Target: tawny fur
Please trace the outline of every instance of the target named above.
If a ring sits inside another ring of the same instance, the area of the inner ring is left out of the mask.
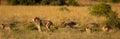
[[[86,27],[86,32],[88,33],[92,33],[92,28],[88,27]]]
[[[99,27],[97,23],[90,23],[86,25],[87,27],[91,28],[95,27]]]
[[[99,27],[97,23],[90,23],[86,25],[86,32],[90,33],[93,32],[92,28],[97,27]]]
[[[63,21],[61,24],[62,26],[72,28],[76,25],[76,22],[70,21]]]
[[[111,32],[112,30],[113,29],[109,26],[104,26],[103,25],[102,30],[106,32]]]
[[[10,26],[12,25],[6,24],[1,24],[2,29],[7,30],[5,31],[10,31],[11,30]]]
[[[50,30],[50,26],[54,25],[53,24],[51,21],[47,20],[43,20],[38,17],[35,17],[33,20],[33,21],[36,26],[39,32],[40,30],[41,32],[41,26],[45,26],[48,30]]]

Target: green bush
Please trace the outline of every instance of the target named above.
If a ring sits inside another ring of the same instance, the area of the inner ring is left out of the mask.
[[[103,4],[98,4],[93,6],[90,10],[90,14],[92,15],[99,16],[108,16],[109,12],[111,12],[111,6],[107,4],[101,3]]]
[[[102,4],[104,3],[93,6],[90,10],[90,14],[96,16],[102,16],[106,17],[105,25],[106,23],[106,25],[116,28],[114,27],[119,28],[120,28],[120,19],[118,17],[117,13],[113,11],[112,10],[110,5],[106,4]]]
[[[105,25],[108,25],[115,28],[115,27],[120,28],[120,19],[118,18],[118,14],[115,12],[111,12],[107,18],[105,19],[107,19],[105,23],[107,24]]]
[[[68,0],[68,4],[67,2],[68,5],[79,6],[79,3],[77,1],[73,0]]]

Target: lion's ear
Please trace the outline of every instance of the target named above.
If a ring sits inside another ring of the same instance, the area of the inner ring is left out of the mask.
[[[0,27],[3,28],[5,27],[5,24],[1,24],[1,26]]]

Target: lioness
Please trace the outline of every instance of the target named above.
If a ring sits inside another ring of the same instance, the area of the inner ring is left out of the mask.
[[[36,18],[33,18],[33,21],[36,26],[39,32],[40,30],[41,32],[41,26],[45,26],[48,30],[50,30],[50,26],[54,25],[53,24],[51,21],[47,20],[43,20],[38,17],[34,17]]]
[[[94,31],[93,29],[96,27],[97,28],[100,26],[96,23],[88,23],[86,26],[86,32],[90,33]]]
[[[98,27],[100,26],[96,23],[88,23],[86,26],[90,28],[97,27]]]
[[[112,28],[109,26],[104,26],[103,25],[102,30],[106,32],[111,32]]]
[[[65,27],[73,28],[77,23],[72,21],[71,21],[64,21],[60,24]]]
[[[10,26],[12,25],[6,24],[1,24],[1,28],[7,31],[10,31],[11,30]]]
[[[86,31],[87,33],[91,33],[92,32],[92,28],[88,27],[86,27]]]

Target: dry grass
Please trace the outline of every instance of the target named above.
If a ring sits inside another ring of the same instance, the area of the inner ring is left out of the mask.
[[[41,18],[43,19],[47,19],[53,21],[55,27],[56,26],[60,26],[60,23],[63,21],[68,21],[70,20],[78,22],[80,24],[79,27],[84,26],[85,24],[93,22],[100,23],[104,22],[105,18],[103,17],[95,17],[90,15],[89,12],[88,8],[90,7],[74,7],[72,6],[66,7],[70,10],[68,11],[61,11],[60,8],[64,6],[0,6],[0,24],[3,23],[9,24],[10,23],[16,23],[16,26],[18,27],[14,27],[18,29],[13,31],[14,32],[8,32],[4,31],[1,29],[0,33],[1,31],[0,35],[2,39],[9,39],[7,38],[12,39],[41,39],[39,38],[44,39],[120,39],[120,37],[118,36],[120,36],[119,32],[115,33],[109,33],[97,32],[89,34],[85,32],[83,33],[81,33],[79,29],[59,29],[54,32],[41,32],[26,30],[25,27],[26,27],[28,23],[32,22],[32,18],[36,17],[36,16]],[[120,7],[116,6],[111,7],[113,8],[113,10],[118,12],[119,14],[120,12]]]
[[[74,20],[80,22],[86,23],[87,22],[95,22],[100,21],[101,23],[101,20],[105,19],[101,17],[101,18],[94,17],[89,15],[88,12],[89,14],[88,9],[88,7],[71,7],[73,6],[69,7],[68,6],[69,11],[60,11],[60,8],[63,6],[1,6],[0,9],[0,18],[3,18],[0,20],[9,20],[13,18],[19,20],[19,21],[23,21],[28,20],[26,21],[31,21],[32,18],[36,16],[41,17],[39,18],[51,20],[55,23],[58,23],[64,20]],[[90,19],[92,20],[89,20]]]

